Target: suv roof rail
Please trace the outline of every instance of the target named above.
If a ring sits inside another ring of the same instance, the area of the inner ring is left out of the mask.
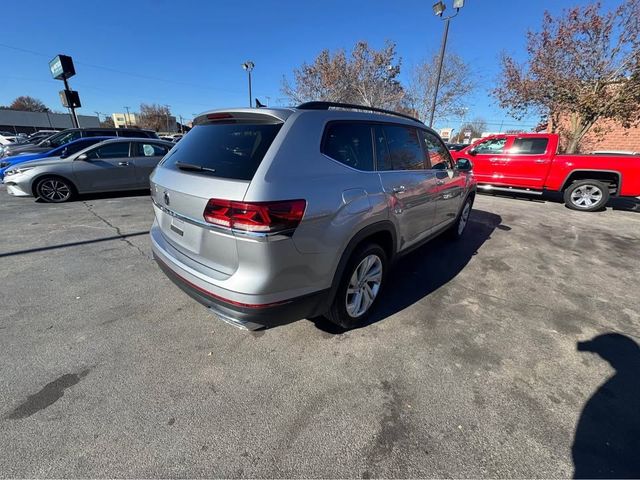
[[[389,110],[373,107],[361,105],[336,102],[318,101],[313,101],[300,104],[295,108],[305,110],[327,110],[332,107],[347,109],[353,109],[376,112],[397,116],[421,123],[423,123],[418,119],[409,115]]]

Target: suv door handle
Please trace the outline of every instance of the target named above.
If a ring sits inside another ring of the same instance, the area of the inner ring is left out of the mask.
[[[131,164],[127,161],[122,161],[117,163],[119,164],[117,165],[122,166],[128,166]]]
[[[535,163],[541,164],[548,163],[548,160],[544,159],[537,159],[536,158]]]
[[[392,188],[392,192],[395,193],[401,193],[405,192],[406,188],[404,185],[400,185]]]

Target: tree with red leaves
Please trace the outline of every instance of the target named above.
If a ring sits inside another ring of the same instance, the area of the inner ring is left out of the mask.
[[[640,123],[640,0],[624,0],[614,11],[602,12],[600,2],[565,10],[560,18],[555,18],[545,11],[542,29],[538,32],[529,32],[527,36],[528,61],[523,65],[519,64],[510,56],[502,54],[502,72],[498,86],[493,92],[501,107],[507,108],[512,116],[519,119],[533,112],[549,118],[553,129],[561,133],[566,140],[566,153],[577,152],[581,140],[600,119],[610,119],[627,128]],[[570,120],[560,125],[560,116]]]

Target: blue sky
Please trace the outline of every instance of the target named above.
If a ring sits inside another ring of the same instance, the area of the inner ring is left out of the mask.
[[[28,14],[11,16],[10,21],[4,21],[0,33],[0,104],[7,104],[18,95],[31,95],[41,99],[53,110],[62,110],[57,91],[63,88],[62,82],[51,79],[47,61],[59,53],[73,56],[78,74],[69,81],[80,93],[83,106],[78,113],[123,111],[125,104],[137,112],[140,102],[168,104],[173,113],[187,119],[206,109],[247,104],[247,79],[240,63],[248,59],[254,60],[254,96],[273,104],[285,102],[280,89],[282,77],[304,62],[310,62],[323,49],[351,48],[357,40],[366,40],[379,49],[387,38],[396,42],[403,67],[403,77],[416,64],[438,52],[444,24],[431,13],[431,0],[327,0],[319,1],[289,0],[199,1],[139,0],[99,2],[30,0]],[[559,13],[565,7],[587,3],[583,0],[466,0],[465,6],[451,24],[447,49],[460,55],[470,64],[479,87],[472,99],[469,117],[479,116],[493,124],[488,127],[495,131],[503,121],[503,128],[512,128],[517,122],[501,111],[487,93],[499,75],[498,56],[502,50],[523,58],[526,30],[539,27],[544,9]],[[602,2],[607,9],[618,3],[613,0]],[[524,124],[534,124],[536,119],[528,119]]]

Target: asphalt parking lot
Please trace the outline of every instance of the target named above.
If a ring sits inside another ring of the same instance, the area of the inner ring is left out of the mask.
[[[640,213],[610,210],[592,214],[573,212],[560,204],[479,196],[465,238],[457,244],[438,239],[401,260],[391,277],[371,326],[341,333],[318,321],[305,320],[265,331],[245,332],[221,322],[175,287],[152,262],[147,234],[153,215],[148,195],[89,197],[69,204],[51,205],[8,196],[0,189],[0,385],[1,477],[563,477],[605,469],[612,477],[639,471],[640,389],[638,382],[640,327]],[[589,344],[577,344],[614,332]]]

